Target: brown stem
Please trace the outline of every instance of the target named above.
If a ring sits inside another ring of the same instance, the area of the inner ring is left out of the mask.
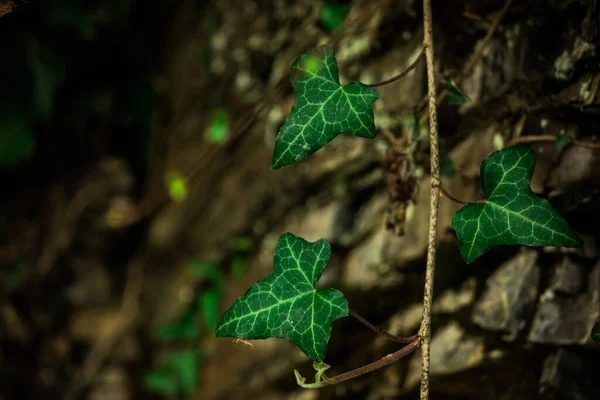
[[[391,78],[381,82],[371,84],[367,84],[367,86],[373,87],[377,87],[392,83],[400,79],[405,76],[417,66],[423,57],[424,56],[425,48],[423,48],[420,53],[419,55],[408,68],[399,74]]]
[[[453,196],[448,192],[446,190],[440,182],[439,189],[442,194],[450,200],[454,202],[462,205],[475,204],[485,204],[487,201],[484,199],[482,199],[470,202],[461,200]]]
[[[554,135],[539,135],[537,136],[523,136],[512,139],[509,143],[509,145],[512,145],[520,143],[533,143],[548,142],[552,142],[556,141],[558,137]],[[591,149],[600,149],[600,143],[596,143],[577,140],[573,140],[573,144],[577,146],[585,147]]]
[[[370,329],[379,334],[394,342],[404,344],[410,343],[416,339],[414,338],[418,338],[418,334],[410,337],[400,337],[389,333],[374,325],[368,321],[354,310],[350,309],[348,313],[366,326]]]
[[[430,198],[430,213],[428,233],[428,242],[423,305],[423,315],[419,334],[421,341],[421,377],[420,400],[428,400],[429,396],[431,319],[431,312],[433,293],[438,219],[438,210],[440,193],[439,189],[440,183],[440,166],[438,132],[438,125],[435,70],[434,63],[434,45],[431,0],[423,0],[424,37],[423,41],[426,52],[426,62],[429,110],[431,187]]]
[[[420,343],[420,338],[417,337],[403,348],[376,361],[358,368],[336,376],[324,378],[322,385],[323,386],[336,384],[365,374],[389,365],[406,356],[416,349]]]
[[[467,61],[459,74],[455,79],[455,83],[458,85],[473,69],[482,55],[484,49],[488,45],[506,13],[514,0],[506,0],[503,7],[495,16],[485,36],[476,50]],[[437,104],[440,105],[447,95],[447,91],[443,90],[438,97]],[[425,115],[420,119],[420,124],[424,123],[426,117]],[[425,101],[424,99],[422,105],[418,106],[420,111],[425,105]]]

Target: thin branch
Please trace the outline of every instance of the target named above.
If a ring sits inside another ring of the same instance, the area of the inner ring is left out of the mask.
[[[455,82],[458,86],[461,82],[468,74],[469,75],[481,57],[483,51],[488,45],[508,10],[514,0],[506,0],[503,7],[495,16],[486,34],[475,51],[464,65],[460,73],[455,78]],[[443,88],[438,97],[437,102],[438,106],[444,100],[447,95],[448,94]],[[425,122],[426,117],[424,114],[420,121],[420,125]],[[421,110],[425,105],[426,98],[418,109]]]
[[[471,72],[480,58],[485,48],[489,43],[511,5],[513,0],[506,0],[504,5],[502,9],[496,14],[485,36],[482,40],[478,48],[474,54],[472,54],[459,75],[455,80],[457,84],[466,76]]]
[[[446,190],[440,182],[439,189],[443,196],[447,197],[449,199],[454,202],[462,205],[475,204],[485,204],[487,201],[484,199],[480,199],[472,202],[460,200],[453,196],[448,192]]]
[[[425,48],[425,46],[421,51],[419,55],[408,68],[399,74],[391,78],[381,82],[371,84],[367,84],[367,86],[373,87],[377,87],[392,83],[404,77],[416,67],[424,56]]]
[[[431,177],[430,212],[428,235],[428,244],[423,305],[423,315],[419,335],[421,339],[421,376],[420,399],[425,400],[429,399],[429,394],[431,319],[431,313],[435,265],[437,231],[438,223],[438,211],[440,192],[438,188],[440,187],[438,127],[436,92],[436,82],[434,62],[434,45],[431,0],[423,0],[424,41],[423,41],[426,53],[426,61],[429,109]]]
[[[363,317],[356,312],[350,308],[349,314],[368,327],[368,328],[392,341],[397,343],[406,344],[410,343],[416,339],[419,335],[415,335],[410,337],[402,337],[396,336],[385,331],[369,322]]]
[[[328,385],[336,384],[365,374],[384,367],[393,363],[411,353],[419,346],[421,339],[418,337],[401,349],[382,358],[376,361],[342,374],[325,379],[324,383]]]
[[[554,142],[559,138],[554,135],[539,135],[537,136],[523,136],[512,139],[508,144],[511,145],[522,143],[533,143],[550,142]],[[574,145],[583,147],[595,150],[600,149],[600,143],[594,142],[589,142],[578,140],[573,140],[572,143]]]
[[[332,377],[328,377],[323,374],[323,371],[317,372],[315,383],[303,384],[304,380],[297,371],[295,371],[297,380],[302,387],[314,389],[336,384],[355,378],[384,367],[393,363],[413,352],[419,345],[421,340],[419,337],[415,337],[411,342],[396,352],[389,354],[374,362],[344,373]]]
[[[147,260],[139,254],[140,250],[137,255],[133,258],[128,267],[127,280],[123,296],[122,305],[118,315],[114,322],[110,333],[98,339],[87,356],[86,360],[76,372],[74,377],[66,391],[63,400],[74,400],[80,397],[82,392],[93,380],[93,379],[104,365],[106,361],[123,338],[134,326],[139,314],[139,301],[142,290],[144,276],[143,273],[143,268]]]

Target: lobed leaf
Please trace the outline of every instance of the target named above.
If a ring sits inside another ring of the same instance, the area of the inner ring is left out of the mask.
[[[245,339],[263,339],[271,337],[288,338],[308,356],[316,361],[323,361],[327,344],[330,338],[333,321],[348,315],[348,304],[343,294],[336,290],[323,288],[316,290],[315,285],[319,279],[331,255],[330,245],[324,238],[312,243],[290,233],[284,233],[279,240],[275,251],[273,272],[261,281],[256,283],[226,311],[216,328],[216,337],[233,337]]]
[[[375,90],[361,83],[353,82],[345,86],[341,86],[334,51],[325,47],[320,47],[316,52],[300,56],[292,65],[293,86],[296,94],[296,98],[290,114],[280,129],[277,137],[272,160],[272,168],[277,169],[295,162],[317,151],[343,132],[356,136],[372,139],[376,136],[372,103],[379,98]]]
[[[447,93],[446,99],[448,104],[453,105],[461,105],[472,100],[459,88],[450,80],[448,80],[445,85],[445,89]]]
[[[470,204],[462,207],[453,218],[452,225],[457,232],[461,255],[468,264],[475,260],[491,247],[501,245],[556,246],[569,247],[582,247],[581,240],[549,202],[534,195],[530,188],[530,181],[533,173],[535,158],[532,148],[524,144],[519,144],[493,153],[482,162],[480,169],[480,176],[482,188],[487,200],[482,204]]]

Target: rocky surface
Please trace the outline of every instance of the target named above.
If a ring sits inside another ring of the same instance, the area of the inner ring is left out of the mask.
[[[482,328],[495,331],[504,331],[514,338],[524,329],[528,320],[532,314],[537,297],[540,275],[537,252],[533,250],[526,250],[500,267],[486,282],[486,290],[479,298],[473,312],[472,321]]]

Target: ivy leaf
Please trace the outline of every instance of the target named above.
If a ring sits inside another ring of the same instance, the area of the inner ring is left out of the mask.
[[[461,105],[472,100],[460,89],[450,80],[448,80],[445,85],[445,89],[447,93],[446,99],[448,104],[453,105]]]
[[[277,138],[272,160],[272,168],[277,169],[297,161],[317,151],[343,132],[372,140],[376,135],[372,105],[379,97],[375,90],[361,83],[354,82],[342,87],[339,81],[337,64],[333,50],[322,46],[313,53],[303,55],[296,59],[292,66],[293,85],[296,98],[290,114],[280,129]]]
[[[290,233],[284,233],[278,241],[275,252],[273,272],[263,280],[256,283],[226,311],[216,329],[216,337],[235,337],[245,339],[264,339],[270,337],[279,337],[289,339],[314,361],[323,361],[326,346],[330,338],[333,321],[348,315],[348,304],[343,294],[336,290],[324,288],[316,290],[315,285],[322,273],[331,255],[330,245],[324,238],[314,242],[309,242]]]
[[[566,147],[573,142],[573,138],[569,136],[565,135],[558,135],[556,139],[555,145],[556,151],[560,153]]]
[[[530,188],[530,180],[533,173],[535,158],[532,148],[528,145],[520,144],[493,153],[482,162],[480,172],[482,189],[487,199],[484,204],[470,204],[462,207],[453,218],[452,225],[457,233],[462,257],[468,263],[472,262],[493,246],[502,245],[554,246],[571,247],[582,247],[581,240],[549,202],[534,195]]]
[[[320,14],[320,21],[327,31],[332,32],[340,28],[343,23],[350,8],[349,4],[327,4],[322,7]]]

